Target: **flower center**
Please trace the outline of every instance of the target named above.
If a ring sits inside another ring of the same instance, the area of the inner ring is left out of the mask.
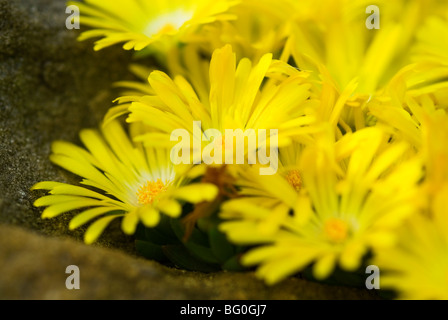
[[[297,192],[301,190],[302,186],[302,180],[299,171],[294,169],[295,170],[291,170],[287,173],[286,178],[287,181]]]
[[[147,183],[140,187],[137,193],[138,201],[139,203],[144,205],[151,204],[152,204],[155,198],[161,193],[165,192],[167,188],[160,178],[155,181],[156,182],[151,181],[147,181]]]
[[[331,242],[339,243],[343,241],[347,238],[349,230],[349,228],[348,224],[344,221],[340,219],[336,218],[330,218],[325,222],[324,229],[325,236],[326,236],[328,240],[333,241]]]
[[[149,23],[143,33],[150,37],[159,34],[172,34],[182,27],[183,24],[192,18],[192,13],[181,9],[161,15],[153,20]]]

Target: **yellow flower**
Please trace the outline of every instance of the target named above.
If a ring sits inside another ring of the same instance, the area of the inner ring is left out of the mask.
[[[379,127],[393,135],[395,139],[400,139],[405,140],[412,144],[417,151],[420,151],[425,144],[425,135],[427,135],[427,131],[434,127],[439,128],[441,134],[443,134],[443,130],[440,125],[435,124],[438,122],[446,122],[446,109],[442,100],[440,103],[435,96],[426,94],[413,98],[410,94],[406,94],[403,99],[403,104],[390,101],[380,102],[374,102],[368,106],[370,114],[376,117],[377,121],[376,126]],[[432,135],[434,141],[440,141],[440,135]],[[432,144],[426,141],[426,147]]]
[[[277,175],[259,175],[258,165],[236,166],[234,173],[235,185],[238,190],[238,198],[225,203],[220,217],[227,219],[239,219],[250,216],[255,217],[266,217],[260,224],[260,230],[267,234],[271,234],[281,228],[282,223],[287,216],[298,212],[301,221],[297,220],[302,225],[309,217],[304,210],[309,206],[309,200],[303,189],[303,181],[299,164],[301,158],[302,146],[298,143],[294,143],[289,146],[285,147],[279,149],[279,158]],[[248,239],[253,235],[250,233],[246,233]]]
[[[430,197],[440,189],[444,187],[448,182],[448,149],[447,145],[448,133],[448,114],[443,110],[437,110],[439,111],[428,114],[423,114],[424,118],[422,120],[422,152],[425,163],[426,173],[424,184]]]
[[[353,133],[349,133],[336,142],[327,133],[317,138],[317,143],[306,147],[302,154],[299,168],[303,182],[303,191],[306,195],[300,209],[289,215],[283,215],[280,219],[275,216],[279,212],[271,212],[262,208],[236,211],[232,201],[239,201],[242,207],[244,200],[232,200],[222,207],[222,217],[233,219],[222,223],[221,228],[233,243],[260,245],[243,256],[242,261],[245,265],[260,265],[256,273],[270,284],[275,283],[313,264],[313,271],[316,278],[321,279],[328,277],[338,263],[346,271],[352,271],[359,267],[363,256],[371,249],[391,245],[394,241],[394,231],[405,218],[415,210],[416,185],[421,176],[421,163],[410,153],[408,144],[401,142],[388,143],[389,136],[377,128],[366,128]],[[265,229],[265,221],[277,221],[281,228]]]
[[[184,129],[194,136],[193,121],[201,121],[201,134],[209,129],[217,129],[224,138],[225,130],[252,129],[257,133],[259,129],[269,130],[274,129],[278,130],[278,145],[289,144],[294,136],[308,133],[310,126],[314,121],[314,110],[317,102],[311,96],[310,90],[311,84],[307,82],[307,73],[301,72],[278,60],[273,60],[271,54],[265,54],[255,66],[249,59],[242,59],[236,66],[236,58],[229,44],[214,51],[209,67],[209,77],[203,73],[197,73],[198,77],[205,76],[201,79],[195,78],[191,83],[199,83],[200,98],[191,84],[183,76],[175,76],[173,80],[166,74],[160,71],[153,71],[147,80],[155,94],[138,97],[125,97],[120,100],[127,102],[134,100],[129,108],[130,114],[127,121],[131,123],[143,123],[155,130],[139,138],[147,144],[157,143],[157,145],[173,146],[170,136],[175,129]],[[120,114],[127,109],[128,105],[116,107],[116,114]],[[108,118],[112,118],[116,115],[111,112]]]
[[[443,18],[436,15],[428,17],[417,36],[417,41],[412,50],[412,59],[413,63],[405,67],[398,72],[384,89],[384,97],[371,101],[367,107],[368,112],[377,119],[377,125],[390,132],[400,139],[405,139],[413,144],[419,151],[423,143],[423,133],[429,125],[428,118],[440,114],[446,113],[446,102],[448,98],[448,65],[447,61],[448,56],[444,50],[446,46],[444,42],[436,39],[448,37],[448,24],[447,17]],[[448,6],[441,12],[447,12]]]
[[[446,142],[448,138],[448,116],[443,109],[437,109],[431,99],[427,96],[423,96],[421,104],[409,99],[410,109],[418,129],[415,138],[418,142],[418,148],[425,170],[425,175],[419,190],[419,212],[411,216],[399,231],[397,245],[391,248],[376,251],[372,263],[376,264],[381,270],[380,287],[396,290],[402,299],[448,299],[448,212],[446,202],[448,198],[448,148]]]
[[[445,13],[445,17],[434,14],[427,17],[422,24],[417,33],[416,41],[410,49],[410,62],[398,72],[395,75],[384,88],[381,93],[384,97],[390,97],[390,100],[386,99],[382,99],[382,103],[391,103],[396,106],[400,106],[406,103],[407,98],[419,99],[423,96],[430,95],[436,105],[443,104],[448,97],[448,67],[446,50],[446,45],[444,41],[437,41],[441,39],[448,37],[448,18],[446,14],[448,7],[446,3],[440,7],[440,12]]]
[[[379,5],[381,22],[380,29],[376,30],[368,30],[365,23],[367,16],[365,12],[370,1],[332,1],[320,0],[320,4],[326,7],[325,14],[313,9],[309,14],[298,15],[296,29],[291,32],[291,52],[299,68],[319,71],[323,68],[327,70],[339,91],[343,91],[347,85],[355,79],[360,80],[356,92],[367,96],[374,93],[385,80],[399,70],[401,65],[395,62],[395,58],[403,56],[403,46],[407,45],[409,39],[412,35],[413,28],[402,28],[390,18],[384,15],[390,11],[396,12],[397,1],[384,1]],[[414,2],[405,10],[413,13],[400,12],[408,25],[412,24],[417,10],[418,3]],[[318,8],[313,0],[313,7]],[[301,10],[299,5],[297,10]]]
[[[440,41],[440,39],[444,39],[448,37],[448,6],[445,2],[439,11],[444,15],[432,15],[427,18],[422,26],[418,31],[416,43],[412,50],[412,60],[416,65],[414,73],[404,75],[406,85],[409,89],[409,95],[416,97],[426,94],[430,94],[434,96],[435,100],[444,103],[448,97],[448,47],[445,41]]]
[[[444,41],[440,41],[440,39],[445,39],[448,35],[448,13],[447,15],[448,6],[444,7],[442,12],[445,12],[445,16],[442,17],[435,15],[428,17],[419,31],[417,35],[417,43],[413,51],[413,60],[416,61],[422,60],[431,61],[447,66],[448,64],[448,44]]]
[[[75,229],[97,218],[88,228],[85,234],[85,243],[93,243],[113,219],[122,218],[122,229],[127,234],[133,234],[140,220],[146,227],[154,227],[159,223],[161,213],[171,217],[178,217],[182,211],[181,205],[185,201],[194,203],[213,200],[217,193],[217,188],[210,184],[190,184],[187,175],[177,175],[166,150],[160,150],[144,147],[131,141],[120,124],[115,120],[102,127],[102,133],[88,129],[81,131],[80,137],[87,150],[67,142],[59,141],[53,143],[51,161],[61,167],[83,178],[80,186],[50,181],[40,182],[33,186],[33,190],[41,189],[48,190],[50,194],[37,199],[33,205],[46,207],[42,214],[42,218],[53,218],[63,213],[78,209],[82,210],[70,222],[69,229]],[[131,136],[139,134],[143,128],[132,127]]]
[[[239,1],[231,0],[220,0],[216,1],[204,0],[197,1],[161,0],[150,1],[128,0],[112,0],[108,1],[96,0],[85,0],[84,3],[74,2],[69,3],[79,7],[81,13],[80,24],[89,26],[94,29],[82,33],[79,40],[101,37],[96,43],[94,49],[99,50],[115,44],[124,42],[123,48],[127,50],[141,50],[162,40],[168,40],[167,36],[182,39],[195,31],[198,26],[222,19],[231,19],[236,18],[225,12]]]
[[[368,29],[365,22],[369,16],[365,9],[373,3],[367,0],[319,0],[317,1],[304,1],[306,5],[297,4],[297,9],[302,13],[296,15],[296,27],[291,34],[291,52],[296,62],[300,68],[316,70],[324,66],[329,72],[340,91],[356,77],[360,81],[356,92],[362,95],[372,95],[383,86],[403,67],[409,65],[412,61],[411,49],[415,42],[415,33],[419,33],[420,51],[436,51],[443,52],[443,42],[437,41],[444,33],[446,28],[439,19],[434,17],[446,15],[447,6],[445,2],[437,0],[424,1],[420,0],[398,0],[394,1],[380,0],[375,3],[379,10],[380,29]],[[439,21],[421,29],[427,19]],[[320,10],[320,6],[315,3],[325,6],[326,10]]]
[[[340,107],[338,121],[347,128],[357,129],[364,125],[360,119],[365,118],[367,112],[365,108],[372,103],[402,96],[408,90],[434,90],[441,80],[447,76],[446,70],[425,64],[415,63],[413,47],[416,41],[415,36],[417,32],[429,42],[443,37],[443,30],[440,23],[425,30],[419,30],[426,18],[446,11],[446,3],[437,0],[429,1],[414,0],[380,1],[375,2],[379,10],[380,29],[370,29],[366,28],[366,21],[369,16],[366,12],[366,8],[373,3],[366,0],[351,1],[343,0],[332,1],[328,0],[304,1],[297,4],[295,19],[288,41],[285,46],[283,56],[291,56],[301,70],[311,70],[313,79],[323,79],[322,91],[334,90],[336,95],[347,95],[347,100]],[[432,52],[443,51],[443,43],[429,50],[427,43],[421,41],[418,52],[428,56],[426,49]],[[421,88],[422,82],[426,84],[425,88]],[[425,36],[432,31],[431,37]],[[332,97],[327,94],[325,99]],[[400,82],[400,78],[407,79]]]
[[[280,0],[276,1],[274,6],[271,0],[245,0],[230,9],[229,13],[233,14],[238,18],[233,20],[220,20],[215,23],[204,26],[201,30],[201,35],[204,39],[201,44],[202,50],[211,54],[216,48],[220,48],[227,44],[231,45],[237,56],[238,60],[245,57],[251,59],[255,64],[265,53],[272,53],[274,57],[280,59],[285,42],[290,32],[290,24],[294,7],[289,0]]]
[[[423,214],[413,215],[401,229],[398,234],[399,242],[395,247],[377,251],[372,263],[378,266],[380,270],[380,280],[381,288],[397,290],[399,299],[433,300],[435,299],[448,300],[448,213],[446,203],[448,195],[448,184],[439,191],[436,199],[437,203],[432,213],[435,217],[431,218]]]

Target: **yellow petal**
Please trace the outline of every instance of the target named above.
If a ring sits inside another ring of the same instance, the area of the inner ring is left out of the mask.
[[[182,187],[174,191],[174,196],[178,199],[184,200],[192,203],[196,203],[204,201],[212,201],[216,197],[218,193],[218,189],[215,185],[206,183],[196,183],[198,184],[193,184]]]
[[[137,213],[138,208],[125,214],[122,220],[122,224],[121,225],[122,229],[126,234],[131,235],[135,233],[136,228],[139,221],[139,217]]]
[[[146,227],[154,227],[159,223],[160,219],[160,214],[154,207],[150,206],[145,206],[138,209],[138,215],[143,223]]]
[[[84,236],[84,242],[87,244],[91,244],[97,240],[98,238],[109,224],[115,219],[124,215],[113,215],[111,216],[103,217],[96,221],[91,225],[89,227],[86,232]]]
[[[336,255],[334,254],[328,254],[322,257],[323,258],[318,259],[313,268],[313,274],[316,279],[321,280],[326,278],[330,275],[334,268],[336,261]]]
[[[97,207],[90,209],[86,210],[72,218],[69,224],[69,230],[73,230],[83,225],[93,219],[108,212],[110,212],[116,210],[115,208],[109,207]]]
[[[173,200],[164,199],[159,202],[158,208],[165,214],[171,217],[178,217],[182,212],[182,208],[180,204],[177,201]]]
[[[53,218],[59,215],[73,210],[85,207],[96,206],[102,205],[100,201],[93,199],[83,198],[81,197],[73,201],[66,201],[59,203],[51,205],[44,210],[42,214],[42,218]]]

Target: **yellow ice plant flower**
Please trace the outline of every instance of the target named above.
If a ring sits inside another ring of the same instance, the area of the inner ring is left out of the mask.
[[[426,173],[424,184],[426,190],[430,198],[448,183],[448,149],[447,145],[448,133],[448,113],[440,111],[424,115],[422,122],[422,152],[425,163]]]
[[[426,117],[439,113],[446,113],[446,103],[448,96],[448,56],[445,51],[445,42],[436,40],[448,37],[448,18],[435,15],[431,15],[427,19],[418,33],[416,43],[412,51],[412,64],[399,71],[385,88],[384,93],[388,98],[377,99],[370,102],[367,108],[368,112],[378,120],[377,124],[394,133],[397,137],[406,139],[418,149],[422,146],[422,134]],[[443,12],[448,12],[447,6]]]
[[[380,29],[369,30],[366,26],[366,7],[372,3],[363,0],[355,1],[337,0],[339,1],[318,0],[319,5],[327,7],[323,14],[314,1],[304,1],[311,3],[314,10],[310,9],[308,14],[297,15],[297,24],[295,29],[291,34],[290,50],[296,62],[300,68],[319,71],[322,67],[327,69],[339,91],[342,92],[347,85],[355,79],[358,79],[359,83],[356,93],[367,96],[371,95],[406,62],[404,58],[413,33],[415,21],[419,20],[419,10],[425,4],[421,1],[412,1],[406,6],[400,6],[404,1],[382,1],[378,4],[381,19]],[[398,65],[396,58],[401,58]],[[299,4],[297,10],[301,10]]]
[[[269,233],[263,226],[265,221],[274,220],[276,212],[264,210],[250,210],[237,212],[231,202],[223,205],[221,217],[229,219],[220,226],[232,242],[243,244],[259,245],[243,256],[242,261],[244,265],[258,265],[257,274],[271,285],[312,265],[314,274],[317,279],[323,279],[329,276],[337,264],[347,271],[356,270],[360,265],[363,257],[369,250],[390,246],[395,242],[395,230],[406,217],[414,212],[415,208],[413,201],[417,191],[417,183],[421,176],[421,165],[417,158],[409,158],[409,145],[403,142],[388,142],[390,137],[377,128],[366,128],[353,133],[349,133],[337,142],[325,135],[314,145],[307,146],[302,154],[299,168],[303,182],[303,192],[307,194],[301,208],[290,215],[284,215],[279,223],[281,227]],[[337,168],[333,160],[337,160]]]
[[[446,45],[444,41],[437,41],[448,37],[448,18],[446,12],[448,12],[448,7],[446,3],[439,10],[446,15],[438,15],[434,14],[429,16],[422,22],[422,26],[418,30],[416,40],[410,50],[410,63],[401,69],[389,82],[380,93],[383,95],[381,103],[386,104],[392,104],[396,106],[400,106],[407,103],[406,99],[410,97],[415,99],[419,99],[425,95],[430,95],[436,105],[443,105],[448,97],[448,67],[446,50]]]
[[[398,244],[392,248],[377,251],[372,262],[381,269],[381,287],[396,290],[400,299],[448,299],[448,212],[446,203],[448,198],[448,148],[446,143],[448,136],[448,115],[439,112],[425,117],[423,129],[422,150],[426,174],[420,191],[422,200],[421,205],[422,209],[419,213],[410,217],[400,230]]]
[[[299,164],[303,147],[300,143],[294,143],[286,147],[279,148],[279,158],[277,175],[268,176],[259,174],[258,166],[244,166],[236,167],[234,172],[235,186],[238,191],[238,198],[230,201],[225,204],[225,211],[221,212],[222,218],[229,219],[234,219],[243,218],[250,215],[254,217],[266,217],[266,220],[260,220],[260,227],[266,235],[275,233],[282,225],[283,220],[289,215],[298,214],[296,221],[303,224],[310,217],[309,204],[309,200],[304,189],[303,180]],[[248,238],[251,237],[251,233],[247,233]],[[270,212],[275,212],[275,214],[270,214]]]
[[[441,39],[445,39],[448,35],[448,5],[446,5],[444,9],[445,15],[443,16],[433,15],[428,17],[423,25],[420,29],[417,35],[417,43],[413,51],[413,60],[415,61],[422,60],[431,61],[445,65],[448,65],[448,45],[445,41],[441,41]]]
[[[412,60],[416,65],[416,72],[407,75],[405,82],[409,89],[409,94],[414,97],[426,94],[432,94],[438,100],[442,102],[446,101],[448,97],[448,48],[446,41],[439,41],[448,37],[448,5],[446,2],[441,9],[442,15],[432,15],[427,18],[418,32],[416,43],[412,51]]]
[[[238,2],[234,0],[222,0],[214,1],[206,0],[186,1],[172,0],[168,1],[162,0],[149,1],[143,0],[113,0],[109,1],[95,0],[84,0],[84,2],[68,2],[79,7],[81,14],[80,23],[94,29],[82,32],[79,40],[102,37],[95,44],[94,50],[99,50],[118,43],[124,43],[123,48],[127,50],[139,50],[168,37],[176,37],[177,41],[191,33],[200,25],[223,19],[234,19],[235,17],[226,13],[229,8]]]
[[[337,95],[347,95],[346,101],[341,107],[338,119],[348,128],[360,128],[360,118],[366,117],[365,107],[374,100],[388,98],[390,93],[386,89],[390,82],[400,73],[412,73],[415,69],[415,76],[412,80],[415,85],[422,81],[430,82],[434,77],[434,70],[427,66],[415,66],[411,58],[411,50],[415,40],[415,35],[427,16],[438,11],[442,5],[437,1],[414,0],[410,1],[378,1],[374,4],[379,8],[380,29],[367,29],[366,24],[367,17],[366,8],[373,3],[366,0],[351,1],[347,0],[319,0],[299,2],[296,10],[301,13],[296,16],[289,40],[284,49],[284,55],[290,54],[300,69],[314,71],[313,78],[324,78],[322,92],[327,85],[335,89]],[[408,88],[392,87],[392,95],[405,90]],[[423,68],[425,75],[418,74]],[[327,10],[320,10],[323,6]]]
[[[122,230],[127,234],[133,234],[139,221],[149,228],[158,225],[161,213],[171,217],[178,217],[182,211],[182,205],[185,201],[193,203],[213,200],[217,193],[217,188],[211,184],[190,184],[187,175],[178,176],[166,150],[161,150],[145,147],[132,142],[118,121],[112,121],[102,127],[101,133],[91,129],[81,130],[80,137],[86,148],[84,149],[67,142],[59,141],[53,143],[51,161],[61,167],[83,178],[80,186],[50,181],[40,182],[33,186],[33,190],[41,189],[49,190],[49,194],[36,200],[34,205],[38,207],[46,207],[42,213],[42,218],[51,218],[73,210],[82,210],[70,222],[69,228],[73,230],[95,219],[86,231],[84,241],[89,244],[94,242],[114,219],[122,218]],[[142,128],[132,127],[131,137],[141,133]]]
[[[443,101],[439,102],[435,95],[424,94],[414,98],[409,94],[403,95],[403,103],[399,103],[395,101],[374,102],[368,107],[369,113],[376,117],[377,121],[376,126],[392,134],[397,139],[404,139],[412,144],[416,151],[420,151],[425,144],[425,138],[426,132],[432,128],[437,119],[444,121],[443,119],[446,114],[446,107]],[[430,144],[426,143],[427,147]],[[433,137],[436,138],[435,134]],[[440,128],[440,126],[435,127]]]
[[[221,133],[223,139],[212,143],[225,143],[225,130],[253,129],[257,134],[259,130],[266,130],[268,136],[271,129],[278,130],[278,145],[289,144],[294,136],[308,133],[314,121],[314,111],[317,101],[311,96],[310,89],[311,85],[307,80],[308,74],[297,70],[283,62],[273,59],[271,54],[264,55],[257,64],[253,65],[249,59],[242,59],[237,66],[235,54],[229,44],[214,51],[208,70],[210,74],[197,73],[205,78],[192,80],[191,83],[199,83],[201,96],[196,93],[195,88],[183,76],[175,76],[173,80],[166,74],[160,71],[153,71],[147,80],[155,94],[138,97],[123,97],[122,101],[131,102],[131,106],[117,107],[116,114],[120,114],[128,109],[130,113],[126,121],[132,123],[143,123],[155,130],[138,138],[148,144],[164,145],[169,148],[176,144],[169,138],[175,129],[186,129],[192,138],[198,130],[202,137],[207,129],[214,129]],[[196,120],[201,122],[200,129],[193,125]],[[108,116],[114,117],[113,113]]]
[[[380,283],[382,289],[394,289],[398,294],[398,299],[433,300],[437,299],[448,300],[448,213],[446,203],[448,195],[448,185],[445,185],[438,193],[432,219],[424,214],[413,215],[401,229],[398,235],[399,241],[397,245],[391,248],[377,251],[372,263],[378,266],[381,272]]]
[[[267,53],[272,53],[275,58],[280,59],[283,48],[290,31],[290,24],[294,7],[290,0],[282,0],[276,1],[274,6],[271,0],[245,0],[230,9],[229,13],[233,14],[238,18],[234,20],[220,20],[215,23],[204,26],[201,30],[201,35],[207,40],[200,45],[204,51],[212,53],[214,49],[218,48],[230,43],[237,56],[238,60],[245,57],[250,59],[254,62],[258,62],[261,57]]]

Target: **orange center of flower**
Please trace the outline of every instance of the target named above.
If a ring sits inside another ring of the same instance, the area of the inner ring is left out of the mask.
[[[289,184],[297,191],[300,191],[302,187],[302,180],[300,174],[298,170],[290,170],[286,176],[286,179]]]
[[[331,242],[339,243],[343,241],[347,238],[349,230],[349,228],[348,224],[344,221],[340,219],[335,218],[331,218],[325,222],[324,229],[325,236],[326,236],[328,240],[333,241]]]
[[[165,34],[172,33],[176,31],[176,25],[175,27],[172,23],[168,23],[164,25],[159,31],[159,33]]]
[[[152,204],[154,200],[159,194],[164,192],[167,188],[160,178],[155,181],[156,182],[151,181],[147,181],[147,183],[140,187],[137,193],[138,201],[141,204]]]

